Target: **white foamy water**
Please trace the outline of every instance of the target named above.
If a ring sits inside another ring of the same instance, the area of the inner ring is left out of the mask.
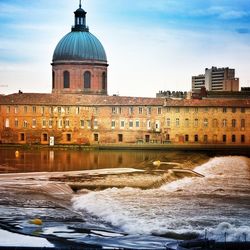
[[[192,232],[204,235],[206,229],[208,238],[224,240],[225,234],[228,240],[237,240],[241,237],[250,240],[250,159],[245,157],[231,156],[227,157],[216,157],[205,163],[194,170],[206,176],[203,178],[196,177],[190,178],[186,178],[166,184],[157,189],[145,190],[126,188],[121,189],[113,188],[81,195],[78,196],[73,199],[73,208],[98,218],[100,224],[110,224],[115,228],[130,234],[150,234],[155,233],[160,234],[172,232],[177,233],[188,233]]]

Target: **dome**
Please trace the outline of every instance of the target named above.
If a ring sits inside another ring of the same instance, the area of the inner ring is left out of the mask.
[[[94,35],[87,31],[72,31],[64,36],[59,42],[56,47],[54,51],[53,58],[53,62],[58,61],[62,61],[67,60],[72,61],[76,61],[91,60],[96,61],[107,62],[107,59],[105,51],[101,43]]]

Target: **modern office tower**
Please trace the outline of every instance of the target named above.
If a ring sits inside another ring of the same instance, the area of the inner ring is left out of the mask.
[[[205,70],[205,74],[201,74],[196,76],[192,76],[192,91],[194,91],[200,89],[204,87],[209,91],[239,91],[239,78],[235,78],[235,69],[230,69],[229,67],[223,68],[211,67],[213,68],[208,69],[207,67]]]

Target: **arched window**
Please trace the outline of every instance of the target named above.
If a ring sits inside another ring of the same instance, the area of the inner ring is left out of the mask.
[[[64,71],[63,74],[64,84],[64,88],[70,88],[70,73],[68,71]]]
[[[106,72],[103,72],[102,75],[102,89],[105,90],[106,88],[107,83],[107,79]]]
[[[52,71],[52,89],[56,88],[55,87],[55,73],[56,72]]]
[[[88,71],[87,70],[84,74],[84,89],[90,89],[91,87],[91,73]]]

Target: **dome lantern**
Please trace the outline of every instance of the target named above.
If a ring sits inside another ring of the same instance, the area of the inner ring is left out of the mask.
[[[75,24],[72,28],[72,31],[89,31],[88,27],[86,25],[86,16],[87,12],[81,8],[81,0],[80,0],[79,4],[79,8],[74,12],[75,16]]]

